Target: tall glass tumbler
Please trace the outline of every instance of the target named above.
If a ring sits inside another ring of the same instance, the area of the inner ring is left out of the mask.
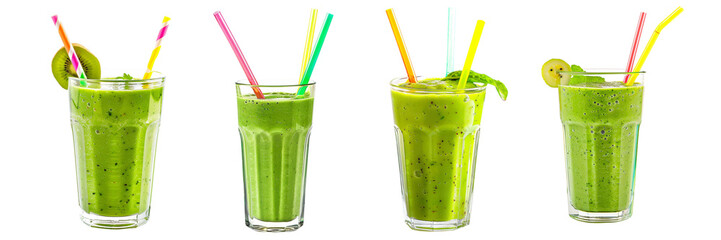
[[[78,191],[78,195],[82,221],[92,227],[116,229],[137,227],[144,224],[149,218],[155,153],[160,120],[164,81],[164,77],[144,80],[90,79],[69,78],[69,91],[71,123],[73,133]]]
[[[245,199],[245,213],[246,225],[254,230],[271,232],[294,231],[303,225],[306,173],[309,139],[312,123],[315,83],[296,85],[252,85],[236,82],[238,117],[238,126],[241,138]],[[261,89],[265,99],[259,99],[252,88]]]
[[[587,222],[616,222],[628,219],[632,215],[636,162],[644,86],[642,82],[644,72],[633,73],[606,71],[591,71],[589,72],[561,72],[562,78],[569,82],[559,86],[560,113],[564,131],[566,165],[569,205],[569,215],[576,220]],[[622,83],[626,76],[631,74],[639,75],[634,85],[628,86]]]
[[[441,90],[412,88],[400,85],[406,82],[407,78],[399,78],[391,81],[391,90],[403,201],[405,205],[407,226],[415,230],[431,231],[452,230],[469,224],[477,148],[482,110],[486,92],[485,85],[461,90]]]

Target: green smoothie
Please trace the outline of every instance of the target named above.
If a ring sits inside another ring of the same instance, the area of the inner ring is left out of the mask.
[[[76,162],[80,205],[85,212],[108,217],[130,216],[148,211],[150,204],[155,148],[160,118],[163,87],[132,90],[101,90],[70,85],[69,89],[71,108],[71,120],[75,145]]]
[[[267,93],[264,99],[257,99],[255,95],[242,95],[237,98],[238,116],[238,123],[242,144],[246,207],[247,217],[267,222],[287,222],[300,217],[303,209],[308,140],[311,128],[314,98],[309,96],[298,97],[294,94],[286,93]]]
[[[467,83],[465,91],[454,91],[459,81],[449,80],[422,80],[418,83],[405,83],[398,85],[393,85],[391,93],[396,133],[398,140],[403,193],[408,217],[412,221],[418,220],[436,222],[443,222],[455,220],[462,221],[462,225],[466,224],[469,218],[469,214],[475,164],[476,146],[485,95],[485,85],[477,86],[471,82]]]
[[[560,112],[564,129],[568,186],[568,190],[571,204],[575,209],[587,212],[617,212],[629,209],[632,204],[635,172],[636,153],[642,106],[643,87],[640,83],[632,86],[626,86],[621,82],[608,82],[594,83],[590,82],[567,86],[559,86]]]

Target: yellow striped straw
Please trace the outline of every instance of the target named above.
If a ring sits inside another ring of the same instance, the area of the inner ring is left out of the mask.
[[[633,72],[639,72],[641,69],[648,55],[660,34],[661,30],[665,27],[680,14],[683,10],[683,8],[679,7],[658,25],[646,46],[636,65],[633,70]],[[634,82],[638,76],[638,74],[632,74],[626,84],[628,86],[634,85]]]
[[[168,22],[170,19],[169,17],[165,16],[162,23],[162,27],[160,31],[156,40],[156,44],[151,54],[151,56],[147,66],[147,69],[143,77],[143,79],[149,79],[152,75],[152,69],[161,47],[161,42],[166,33],[168,26]]]
[[[485,23],[483,20],[478,20],[476,24],[474,32],[467,56],[464,65],[457,89],[461,90],[465,88],[465,85],[469,76],[471,68],[475,55]]]
[[[302,67],[300,73],[299,80],[299,84],[301,83],[309,60],[310,60],[312,48],[312,44],[314,37],[315,27],[317,20],[317,15],[318,9],[312,9],[311,12],[306,39],[302,62]]]

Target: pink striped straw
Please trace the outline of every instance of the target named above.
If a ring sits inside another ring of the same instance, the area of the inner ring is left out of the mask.
[[[640,15],[638,24],[636,32],[634,38],[629,58],[626,69],[626,72],[631,72],[635,61],[635,56],[638,48],[639,42],[646,16],[646,12],[641,12]],[[623,83],[627,83],[630,76],[631,75],[626,75]]]
[[[167,31],[168,26],[168,22],[170,18],[166,16],[163,19],[162,23],[162,27],[156,39],[156,43],[154,48],[151,54],[151,56],[144,75],[143,79],[149,79],[152,75],[152,69],[155,61],[159,53],[159,51],[161,47],[161,42]]]
[[[247,61],[244,56],[233,35],[220,11],[216,11],[213,15],[214,15],[220,27],[228,41],[245,73],[246,76],[251,85],[258,85],[256,79],[249,66]],[[263,99],[265,98],[263,94],[259,88],[253,87],[253,91],[258,99]]]
[[[59,34],[64,46],[76,72],[80,79],[87,79],[87,78],[82,67],[79,59],[72,45],[68,39],[63,27],[61,23],[58,19],[58,15],[52,15],[52,19],[55,25],[58,29]],[[86,85],[85,81],[81,81],[81,85]]]

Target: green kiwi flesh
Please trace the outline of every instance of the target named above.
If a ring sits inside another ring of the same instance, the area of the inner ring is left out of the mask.
[[[55,55],[52,60],[52,73],[58,83],[62,88],[67,89],[68,87],[68,77],[78,77],[65,48],[61,48]],[[99,79],[101,76],[101,70],[99,60],[82,45],[74,43],[73,47],[78,57],[88,79]]]

